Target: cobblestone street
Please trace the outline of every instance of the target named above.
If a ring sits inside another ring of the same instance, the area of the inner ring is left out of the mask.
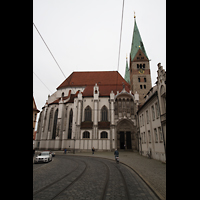
[[[33,199],[103,199],[147,199],[158,199],[155,195],[138,175],[132,170],[121,163],[117,164],[114,160],[113,152],[108,152],[112,154],[112,160],[98,158],[98,154],[94,155],[96,157],[83,156],[70,154],[66,154],[66,155],[61,152],[56,152],[56,156],[53,157],[53,161],[48,163],[42,164],[33,164]]]

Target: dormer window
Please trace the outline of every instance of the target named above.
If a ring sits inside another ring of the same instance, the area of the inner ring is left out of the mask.
[[[62,97],[64,97],[64,92],[62,92]]]

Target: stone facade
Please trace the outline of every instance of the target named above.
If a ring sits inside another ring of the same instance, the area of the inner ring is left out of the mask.
[[[158,75],[156,85],[149,90],[145,97],[146,101],[145,102],[139,109],[137,113],[138,117],[138,125],[139,145],[139,149],[140,153],[144,156],[147,156],[147,153],[151,152],[151,154],[152,158],[166,162],[166,73],[162,66],[161,66],[159,62],[158,67],[158,72],[157,70]]]
[[[73,79],[73,77],[77,77],[79,72],[73,72],[72,77],[68,77],[65,82],[58,87],[55,93],[48,97],[48,99],[40,114],[35,147],[39,149],[49,149],[62,150],[65,148],[77,151],[91,151],[92,147],[99,151],[105,150],[110,151],[116,148],[121,149],[129,149],[136,150],[138,149],[136,131],[136,119],[137,105],[139,98],[139,94],[133,94],[130,89],[130,85],[124,80],[118,72],[87,72],[80,74],[83,85],[80,85],[81,80],[79,78]],[[88,83],[84,84],[84,80],[87,76],[91,81],[87,80]],[[101,79],[102,73],[105,73],[105,77]],[[92,78],[96,76],[94,85]],[[116,86],[116,80],[120,83]],[[106,84],[108,80],[110,84]],[[93,86],[89,85],[90,82]]]

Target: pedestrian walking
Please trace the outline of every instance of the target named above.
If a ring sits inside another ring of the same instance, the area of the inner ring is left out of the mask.
[[[115,156],[115,160],[117,156],[118,157],[119,157],[119,153],[117,149],[116,148],[114,154]]]
[[[64,152],[66,154],[67,149],[65,147]]]
[[[93,146],[92,150],[92,154],[94,154],[95,148]]]

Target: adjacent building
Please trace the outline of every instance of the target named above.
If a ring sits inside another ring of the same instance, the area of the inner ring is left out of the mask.
[[[166,162],[166,73],[160,63],[158,63],[158,69],[157,73],[158,75],[156,85],[151,88],[145,96],[145,103],[141,106],[137,112],[139,124],[138,123],[139,133],[139,150],[142,155],[146,156],[150,151],[151,153],[152,158]]]

